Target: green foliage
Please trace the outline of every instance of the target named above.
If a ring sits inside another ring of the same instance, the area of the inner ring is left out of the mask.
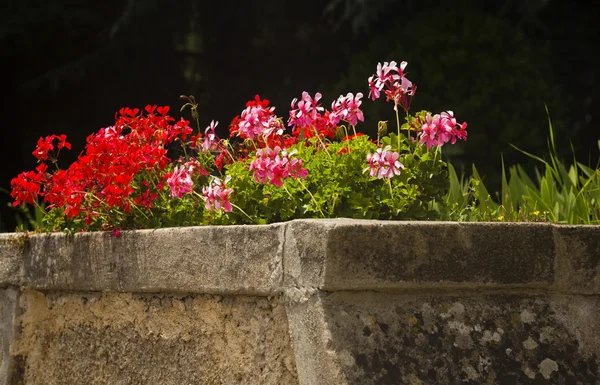
[[[367,154],[375,152],[377,145],[366,136],[358,136],[346,141],[326,143],[326,150],[316,138],[295,145],[288,150],[298,150],[296,156],[302,160],[308,174],[306,180],[287,178],[282,187],[256,183],[248,171],[249,162],[236,162],[228,167],[227,174],[232,178],[228,185],[236,192],[232,196],[233,212],[222,214],[207,212],[206,219],[215,224],[258,223],[268,223],[301,218],[331,218],[342,217],[362,219],[435,219],[438,213],[429,208],[431,202],[441,199],[447,187],[447,173],[440,155],[412,142],[401,135],[400,161],[406,166],[401,174],[392,178],[376,179],[365,172]],[[381,138],[381,146],[389,145],[396,150],[398,139],[396,133]]]
[[[554,130],[550,119],[548,119],[549,128],[548,151],[549,161],[521,149],[517,149],[533,159],[543,164],[542,172],[536,169],[536,183],[520,165],[509,167],[508,174],[502,161],[502,186],[498,197],[492,199],[474,165],[473,176],[466,182],[463,175],[459,180],[453,167],[449,164],[449,190],[444,200],[446,211],[437,206],[438,211],[443,211],[442,218],[450,220],[477,221],[541,221],[568,224],[600,224],[600,164],[594,169],[579,162],[573,157],[572,165],[567,164],[560,160],[556,151]]]

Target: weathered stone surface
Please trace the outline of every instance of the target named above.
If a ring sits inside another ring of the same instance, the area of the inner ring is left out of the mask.
[[[473,223],[334,220],[300,220],[266,226],[224,226],[163,229],[125,232],[119,237],[104,233],[38,235],[30,237],[24,254],[5,247],[0,250],[0,285],[21,283],[36,289],[63,290],[115,290],[122,291],[275,294],[282,291],[301,296],[314,290],[387,290],[453,287],[514,287],[552,288],[584,293],[600,293],[600,226],[561,226],[533,223]]]
[[[279,225],[262,226],[218,226],[171,228],[152,230],[124,231],[118,238],[109,233],[84,233],[71,236],[60,234],[39,235],[31,238],[29,251],[25,255],[24,274],[27,285],[35,289],[56,290],[107,290],[141,292],[178,292],[272,294],[278,292],[282,278],[282,267],[283,227]]]
[[[257,297],[249,297],[199,295],[183,296],[115,293],[61,294],[46,296],[40,292],[28,291],[20,296],[24,312],[22,316],[22,336],[12,349],[12,354],[21,359],[24,383],[29,385],[108,384],[221,384],[225,385],[236,384],[298,384],[293,354],[291,350],[284,307],[273,300]]]
[[[600,294],[600,226],[554,226],[554,236],[557,251],[556,260],[556,274],[555,283],[556,287],[565,290],[591,294]]]
[[[17,285],[21,283],[21,270],[23,259],[24,236],[22,234],[21,236],[13,234],[0,234],[0,288],[9,285]]]
[[[305,385],[398,384],[598,384],[600,358],[600,227],[518,223],[465,223],[334,220],[300,220],[267,226],[199,227],[122,232],[120,238],[108,233],[36,235],[10,249],[0,246],[0,327],[0,385],[9,372],[14,384],[101,384],[296,384]],[[12,339],[10,363],[5,360]],[[21,308],[15,307],[20,289]],[[15,324],[13,315],[23,312]],[[284,297],[286,310],[278,301]]]
[[[486,223],[422,222],[366,221],[337,219],[292,221],[288,225],[284,260],[287,283],[292,286],[314,287],[324,290],[391,289],[413,287],[474,286],[496,286],[547,287],[553,282],[555,248],[551,224],[515,223],[506,224]]]
[[[297,365],[297,371],[300,385],[345,384],[345,379],[336,356],[338,352],[331,349],[331,343],[334,336],[330,334],[330,325],[326,323],[325,308],[322,302],[323,295],[317,294],[299,302],[288,302],[286,307],[291,338]]]
[[[11,288],[0,289],[0,385],[8,385],[11,376],[12,368],[12,364],[10,354],[10,345],[13,340],[15,329],[15,319],[17,315],[18,305],[18,290]]]
[[[537,295],[507,294],[474,296],[462,294],[444,296],[343,292],[328,294],[322,293],[299,305],[289,304],[290,323],[297,358],[300,383],[313,385],[386,384],[571,384],[595,385],[599,383],[600,345],[600,298],[583,296],[551,297]]]

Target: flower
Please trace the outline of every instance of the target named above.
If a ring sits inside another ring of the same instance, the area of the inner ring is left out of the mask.
[[[46,179],[45,173],[47,166],[42,163],[37,167],[35,171],[28,171],[20,174],[11,180],[11,184],[12,190],[11,195],[15,200],[15,205],[19,205],[25,203],[32,204],[36,202],[42,190],[42,184]]]
[[[243,138],[248,138],[253,140],[258,136],[263,136],[265,139],[273,134],[280,135],[283,133],[283,125],[274,113],[274,107],[268,107],[269,101],[265,99],[262,102],[257,94],[255,100],[247,103],[246,108],[241,114],[240,118],[235,119],[233,124],[237,124],[237,128],[230,126],[230,132],[232,135],[236,134]]]
[[[375,154],[368,153],[367,159],[369,166],[363,170],[363,173],[370,170],[370,176],[373,177],[377,176],[378,179],[387,178],[391,178],[401,173],[400,169],[404,169],[404,165],[399,160],[399,153],[390,151],[391,146],[387,146],[384,148],[378,148]]]
[[[306,178],[308,171],[302,167],[303,163],[301,159],[291,159],[290,157],[296,153],[296,149],[288,153],[277,146],[273,149],[268,147],[257,150],[255,159],[250,163],[249,170],[253,171],[254,180],[258,183],[264,184],[268,182],[279,187],[283,186],[283,179],[290,177],[295,179],[300,178]]]
[[[336,113],[325,110],[318,103],[322,96],[318,91],[313,100],[307,92],[303,92],[300,102],[296,97],[291,104],[290,116],[288,120],[288,124],[292,129],[292,135],[298,138],[302,135],[305,140],[316,135],[326,137],[333,139],[337,130],[337,125],[342,118],[341,113]],[[353,109],[356,114],[360,113]],[[358,101],[358,106],[360,105],[360,101]],[[351,108],[355,107],[354,103]],[[362,116],[362,111],[359,115]],[[332,105],[334,107],[335,101]]]
[[[204,140],[202,144],[202,149],[205,151],[218,149],[219,145],[218,138],[215,133],[215,129],[218,125],[218,120],[216,123],[213,119],[210,125],[205,129],[205,133]]]
[[[183,194],[191,192],[193,188],[193,182],[191,178],[191,169],[186,169],[184,165],[177,165],[174,169],[172,173],[166,174],[167,179],[167,183],[171,192],[171,198],[182,198]]]
[[[267,222],[273,219],[291,219],[317,213],[324,217],[357,213],[370,217],[399,216],[405,207],[404,196],[414,191],[427,191],[420,201],[424,204],[441,195],[441,188],[429,184],[437,181],[433,176],[442,175],[444,165],[440,158],[433,157],[434,167],[420,168],[417,147],[423,143],[428,148],[467,139],[466,123],[458,123],[451,110],[434,115],[421,112],[412,117],[407,112],[406,137],[401,136],[399,121],[396,152],[390,146],[393,136],[387,136],[386,122],[379,122],[376,143],[356,132],[355,125],[363,120],[363,93],[340,95],[326,111],[321,105],[322,94],[305,92],[292,101],[287,122],[292,129],[291,135],[284,133],[286,122],[276,115],[268,100],[255,96],[229,125],[230,139],[220,141],[216,132],[219,122],[212,120],[205,130],[193,136],[189,121],[168,116],[169,106],[149,105],[142,109],[124,107],[116,113],[114,124],[87,137],[84,150],[68,169],[59,169],[56,157],[63,148],[71,148],[64,135],[41,136],[33,153],[39,164],[35,170],[22,173],[11,181],[14,204],[44,204],[43,208],[48,215],[45,225],[53,230],[64,228],[87,230],[115,230],[115,236],[121,229],[183,224],[207,224],[216,218],[219,223],[236,223],[240,215],[206,215],[209,211],[230,212],[234,206],[250,222]],[[416,87],[406,77],[407,62],[392,62],[378,63],[376,73],[369,77],[370,98],[376,99],[384,95],[398,113],[398,105],[408,111]],[[276,208],[265,210],[262,205],[269,204],[273,188],[258,186],[253,182],[283,187],[292,199],[275,199]],[[415,162],[400,183],[407,188],[393,188],[391,178],[401,174],[404,166],[400,161],[401,150]],[[374,179],[387,179],[393,201],[380,194],[381,184]],[[306,179],[309,170],[324,173],[305,183],[301,181],[285,183],[287,178]],[[353,183],[352,179],[359,173],[366,156],[367,166],[362,170],[363,178],[372,179],[370,183]],[[193,121],[199,119],[195,100],[190,96],[186,105],[191,107]],[[376,200],[366,210],[360,195]],[[337,126],[342,123],[353,128],[353,136]],[[218,169],[223,177],[216,178],[208,173]],[[169,154],[184,154],[172,160]],[[172,145],[183,145],[182,153]],[[197,210],[199,203],[207,210]],[[52,162],[54,171],[47,171]]]
[[[352,93],[349,93],[345,96],[341,95],[336,101],[332,103],[332,114],[337,120],[335,124],[341,120],[345,121],[351,125],[355,126],[358,120],[365,122],[363,112],[359,109],[363,101],[359,100],[363,97],[363,93],[358,92],[355,97]]]
[[[320,112],[324,110],[318,103],[322,96],[319,92],[316,93],[314,99],[305,91],[304,91],[300,100],[294,98],[291,103],[291,109],[289,113],[288,126],[289,124],[292,128],[301,127],[314,127]]]
[[[39,161],[44,161],[49,159],[49,152],[55,149],[53,142],[56,138],[59,142],[57,146],[59,151],[63,148],[71,149],[71,144],[68,142],[66,142],[66,137],[65,133],[60,135],[51,135],[44,138],[40,137],[38,140],[36,148],[32,153]]]
[[[399,70],[395,61],[391,61],[390,63],[384,61],[384,64],[378,63],[376,71],[376,74],[368,78],[368,81],[370,89],[370,94],[373,100],[374,100],[380,97],[380,91],[382,91],[385,85],[390,82],[393,83],[400,78]],[[402,61],[402,71],[407,63]],[[392,71],[396,72],[395,75]]]
[[[370,90],[369,94],[372,100],[379,99],[382,90],[386,96],[386,101],[394,101],[395,108],[399,105],[406,111],[410,110],[410,105],[416,88],[411,81],[406,78],[404,70],[408,64],[406,61],[402,61],[399,68],[394,60],[389,63],[384,61],[384,64],[378,63],[376,73],[368,78],[368,82]]]
[[[457,123],[452,111],[447,111],[433,116],[433,117],[428,113],[418,135],[422,144],[427,145],[428,149],[434,146],[441,146],[450,141],[454,145],[458,139],[466,140],[467,134],[466,128],[468,123]]]
[[[104,228],[121,222],[123,213],[129,213],[134,205],[147,210],[151,208],[164,187],[164,171],[170,163],[167,153],[167,147],[178,138],[182,140],[192,131],[188,121],[182,119],[178,121],[167,115],[168,107],[146,106],[145,114],[138,109],[123,108],[117,113],[114,125],[102,129],[87,137],[85,149],[67,170],[59,169],[50,174],[45,163],[41,163],[36,170],[22,174],[10,182],[13,188],[12,195],[16,204],[32,203],[37,205],[37,199],[42,197],[47,210],[58,209],[69,219],[78,217],[87,225],[99,219],[97,224]],[[50,161],[55,163],[54,140],[58,140],[57,150],[71,147],[64,135],[53,135],[39,140],[35,155],[40,162]],[[190,189],[190,180],[185,176],[191,172],[191,163],[176,168],[176,172],[168,176],[171,180],[172,194],[179,197]]]
[[[218,211],[222,209],[226,212],[232,212],[232,206],[229,200],[230,196],[233,192],[233,189],[226,187],[227,183],[231,180],[231,176],[227,176],[224,180],[214,177],[208,186],[203,187],[202,192],[206,203],[205,206],[208,211],[216,210]]]

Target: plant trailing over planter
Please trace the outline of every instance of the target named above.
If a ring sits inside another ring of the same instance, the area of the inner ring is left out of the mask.
[[[321,94],[302,93],[301,97],[292,101],[286,128],[284,120],[275,114],[275,108],[257,95],[229,125],[230,139],[219,139],[216,133],[217,122],[212,121],[204,131],[194,133],[189,121],[182,118],[178,120],[169,115],[169,107],[146,106],[144,110],[124,108],[117,112],[114,125],[102,129],[87,138],[85,148],[77,160],[66,169],[57,167],[58,152],[71,148],[64,134],[40,138],[33,154],[40,163],[35,170],[22,173],[10,182],[15,205],[35,205],[43,215],[41,230],[52,231],[58,230],[77,231],[147,228],[209,224],[267,223],[298,218],[344,217],[378,219],[433,219],[437,217],[448,187],[447,165],[441,158],[441,146],[467,138],[466,123],[458,123],[451,110],[435,114],[425,111],[412,115],[408,112],[417,87],[405,76],[406,63],[387,62],[378,64],[376,73],[368,79],[372,101],[384,96],[396,112],[396,131],[388,133],[388,122],[379,122],[377,138],[370,138],[357,131],[357,125],[365,119],[361,109],[363,93],[341,95],[327,111],[321,104]],[[196,101],[192,96],[182,96],[186,101],[181,110],[189,108],[196,125],[200,127]],[[405,113],[401,123],[400,110]]]

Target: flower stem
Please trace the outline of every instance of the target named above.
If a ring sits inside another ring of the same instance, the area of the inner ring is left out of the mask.
[[[397,150],[400,151],[400,125],[399,118],[398,105],[396,104],[394,108],[396,115],[397,124],[398,138],[398,143]]]
[[[350,146],[349,144],[350,140],[348,138],[348,134],[347,127],[344,125],[341,126],[344,128],[346,140],[348,153],[349,155],[350,151]]]
[[[250,222],[255,223],[255,221],[242,209],[238,206],[230,202],[232,206],[233,207],[237,209],[247,217],[250,221]]]
[[[331,155],[328,150],[325,146],[316,128],[316,127],[313,126],[314,132],[315,130],[315,135],[319,141],[322,147],[325,151],[330,159],[332,158]]]
[[[407,138],[409,141],[410,144],[410,125],[411,124],[407,124]],[[405,110],[406,115],[406,119],[407,123],[409,122],[409,114],[408,110]]]
[[[148,221],[150,221],[150,217],[139,207],[134,203],[131,206],[138,210]],[[150,212],[152,216],[152,211],[150,211]]]
[[[299,179],[297,179],[301,186],[307,191],[315,205],[318,210],[324,219],[326,216],[321,209],[313,195],[303,182]],[[293,197],[285,185],[284,183],[284,187],[285,189],[292,198],[294,198]]]
[[[391,179],[390,178],[386,178],[387,180],[390,191],[390,196],[392,200],[393,198],[393,191],[391,183]]]

